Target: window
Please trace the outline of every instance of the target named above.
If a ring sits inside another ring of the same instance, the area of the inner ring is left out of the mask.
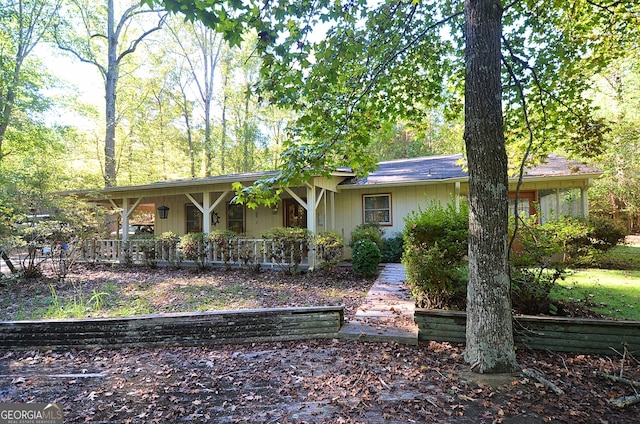
[[[517,205],[517,212],[518,216],[522,216],[529,217],[536,214],[536,211],[534,203],[537,201],[536,191],[523,191],[519,193]],[[514,216],[516,206],[515,197],[515,193],[511,192],[513,193],[509,193],[509,216]]]
[[[391,194],[382,194],[380,195],[363,195],[363,213],[364,223],[377,223],[383,225],[392,225],[391,204]]]
[[[191,204],[186,206],[186,233],[197,233],[203,231],[202,214],[198,208],[195,205]]]
[[[285,227],[290,228],[307,228],[307,212],[305,208],[293,199],[285,199],[283,203],[285,208]]]
[[[239,234],[243,234],[245,231],[245,210],[244,205],[241,204],[229,203],[227,207],[227,229]]]

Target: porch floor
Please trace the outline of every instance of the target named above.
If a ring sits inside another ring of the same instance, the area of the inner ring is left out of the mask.
[[[406,272],[403,264],[390,263],[385,265],[380,274],[357,311],[354,319],[344,323],[339,332],[339,338],[373,341],[385,341],[416,345],[418,341],[418,327],[414,320],[415,303],[410,294],[409,289],[405,286]]]

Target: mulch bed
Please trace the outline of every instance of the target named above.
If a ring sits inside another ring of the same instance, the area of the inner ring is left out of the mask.
[[[219,423],[380,423],[384,422],[527,423],[635,423],[640,415],[638,404],[621,408],[612,405],[611,400],[636,393],[633,387],[601,378],[594,373],[599,371],[640,381],[640,362],[636,358],[637,352],[611,351],[610,355],[598,356],[517,350],[518,359],[522,368],[536,371],[564,393],[558,395],[548,386],[522,372],[504,376],[501,380],[471,381],[463,357],[463,346],[431,342],[413,346],[345,340],[309,340],[295,342],[195,347],[71,350],[65,352],[41,351],[0,351],[0,402],[56,402],[64,408],[65,423],[93,422],[114,423],[214,422]],[[318,305],[317,301],[347,305],[348,315],[354,312],[372,281],[356,279],[345,269],[334,275],[317,273],[284,279],[270,279],[276,274],[262,273],[255,275],[234,271],[221,275],[232,276],[234,290],[246,290],[257,285],[253,291],[266,307]],[[167,270],[112,269],[104,267],[90,270],[92,277],[85,280],[87,290],[105,279],[123,287],[156,286],[169,305],[167,311],[178,309],[187,301],[176,293],[185,281],[203,279],[211,285],[221,285],[216,271],[195,274],[186,270],[172,271],[173,290],[159,290],[167,281]],[[18,296],[5,287],[2,296]]]

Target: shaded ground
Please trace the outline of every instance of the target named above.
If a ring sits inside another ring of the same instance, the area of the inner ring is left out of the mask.
[[[520,366],[540,373],[565,393],[560,395],[519,371],[491,384],[469,382],[461,346],[433,343],[414,346],[329,339],[292,342],[200,347],[51,351],[0,351],[0,402],[56,402],[65,408],[65,422],[143,423],[209,422],[218,423],[380,423],[384,422],[555,423],[636,423],[640,414],[638,405],[619,408],[610,404],[611,399],[636,394],[631,385],[611,382],[593,374],[598,370],[640,381],[640,361],[620,347],[606,356],[571,355],[518,350]],[[325,305],[346,304],[348,318],[354,313],[372,282],[355,278],[347,269],[331,275],[320,273],[291,277],[280,274],[213,271],[195,274],[188,271],[96,268],[74,275],[71,281],[82,281],[83,307],[94,316],[109,310],[133,310],[131,304],[144,310],[179,311],[199,305],[233,305],[226,308]],[[1,285],[0,299],[5,310],[16,301],[46,307],[48,282]],[[59,305],[79,294],[73,283],[55,283]],[[108,288],[114,296],[103,296],[102,308],[95,308],[88,294],[105,292]],[[14,306],[3,314],[16,314],[19,308]],[[116,293],[126,300],[116,300]]]
[[[618,374],[623,363],[616,356],[602,357],[525,352],[518,353],[522,365],[539,371],[566,393],[559,395],[519,373],[510,376],[498,387],[466,383],[461,376],[464,369],[460,347],[434,343],[412,346],[339,340],[320,340],[299,342],[201,347],[72,351],[0,352],[0,402],[55,402],[64,407],[65,423],[93,422],[114,423],[212,422],[219,423],[380,423],[384,422],[555,423],[636,423],[640,414],[638,406],[617,408],[609,404],[609,399],[635,393],[629,386],[608,382],[594,375],[597,370]],[[623,374],[637,380],[640,376],[638,361],[626,359]]]
[[[27,281],[0,282],[0,320],[82,317],[129,316],[155,313],[287,307],[344,305],[347,318],[354,314],[374,281],[358,277],[347,267],[326,273],[321,271],[293,276],[277,271],[265,271],[256,273],[240,270],[227,270],[216,269],[197,272],[189,269],[180,269],[101,266],[77,266],[67,279],[61,282],[45,278]]]

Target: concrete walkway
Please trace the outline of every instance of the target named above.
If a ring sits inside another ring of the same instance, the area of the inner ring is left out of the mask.
[[[418,344],[418,328],[414,321],[415,303],[410,294],[409,289],[405,286],[406,274],[404,265],[392,263],[393,264],[385,264],[384,268],[368,293],[364,301],[356,313],[354,320],[345,322],[338,334],[341,338],[379,341],[393,341],[405,344]]]

